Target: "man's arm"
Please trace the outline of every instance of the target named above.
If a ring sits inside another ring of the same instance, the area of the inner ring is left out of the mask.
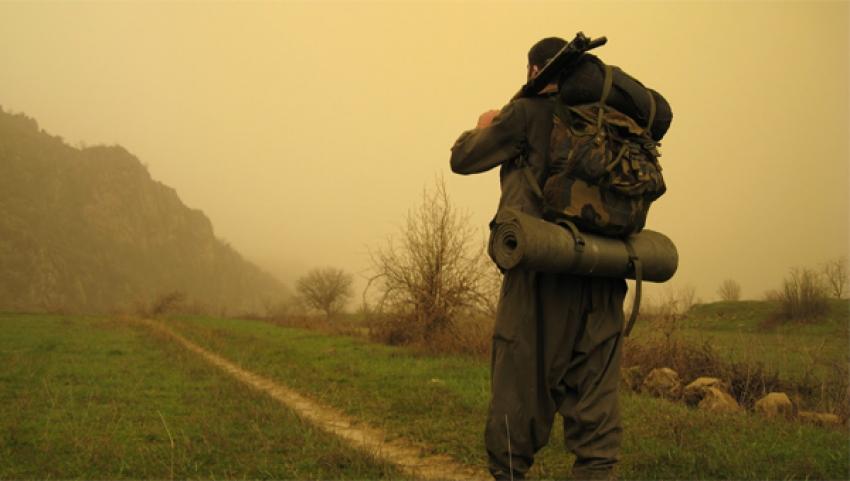
[[[525,124],[524,111],[517,102],[512,102],[507,105],[494,117],[492,112],[487,112],[480,117],[478,127],[462,134],[452,147],[451,166],[453,172],[461,174],[470,174],[483,172],[500,165],[517,157],[525,140]]]

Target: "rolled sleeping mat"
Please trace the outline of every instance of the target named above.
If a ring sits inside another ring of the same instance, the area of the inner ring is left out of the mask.
[[[583,233],[509,208],[498,213],[491,235],[489,249],[491,257],[500,268],[507,270],[518,268],[537,271],[566,273],[591,276],[635,279],[635,271],[626,240]],[[645,229],[626,239],[641,262],[643,280],[655,282],[665,282],[673,276],[678,266],[678,252],[672,241],[661,233]]]
[[[651,115],[651,103],[648,95],[652,95],[656,108],[651,129],[653,139],[659,142],[664,136],[672,121],[672,110],[666,99],[656,91],[645,87],[642,83],[619,68],[613,70],[613,82],[612,89],[606,101],[607,105],[632,118],[642,127],[646,126]],[[574,66],[564,72],[560,80],[559,95],[567,105],[578,105],[598,102],[603,89],[605,64],[596,56],[586,52]]]

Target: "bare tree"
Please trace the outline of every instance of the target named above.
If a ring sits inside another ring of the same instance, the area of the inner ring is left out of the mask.
[[[324,312],[327,318],[340,312],[353,294],[352,287],[353,279],[351,275],[338,268],[327,267],[313,269],[296,281],[296,290],[307,306]]]
[[[136,313],[144,317],[150,317],[159,318],[183,310],[186,306],[187,297],[185,293],[181,291],[171,291],[158,294],[150,303],[137,302],[136,309]]]
[[[486,316],[491,319],[495,319],[497,312],[503,277],[502,273],[494,263],[485,263],[483,274],[480,285],[480,301],[478,304],[477,310]]]
[[[722,301],[736,301],[740,300],[741,288],[740,284],[736,281],[732,279],[725,279],[721,284],[718,289],[717,293]]]
[[[808,268],[793,268],[788,277],[784,279],[782,290],[777,293],[773,294],[773,298],[779,301],[779,317],[788,320],[795,320],[812,322],[828,313],[829,307],[827,300],[827,287],[816,270]]]
[[[424,190],[421,205],[407,213],[406,221],[397,237],[388,238],[386,244],[371,253],[374,276],[369,282],[380,292],[376,308],[380,312],[389,313],[396,323],[411,332],[402,338],[409,340],[421,337],[427,341],[433,334],[451,328],[459,315],[472,312],[488,313],[494,309],[498,288],[486,255],[478,232],[469,224],[467,215],[458,211],[449,199],[443,179],[438,179],[434,190]]]
[[[676,292],[676,296],[678,300],[679,313],[683,315],[687,314],[694,305],[699,302],[696,296],[696,288],[691,284],[686,284],[679,287]]]
[[[848,269],[846,256],[826,262],[823,268],[823,275],[833,296],[838,299],[842,298],[848,284]]]

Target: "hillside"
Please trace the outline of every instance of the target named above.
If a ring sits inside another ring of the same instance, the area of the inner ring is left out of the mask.
[[[282,296],[283,288],[277,280],[243,259],[236,251],[215,237],[212,225],[202,211],[186,207],[173,189],[153,179],[139,160],[121,146],[99,146],[77,149],[40,129],[36,121],[21,114],[11,114],[0,109],[0,291],[0,310],[39,312],[48,311],[103,312],[129,309],[140,301],[146,303],[167,292],[182,291],[195,306],[214,312],[256,312]]]

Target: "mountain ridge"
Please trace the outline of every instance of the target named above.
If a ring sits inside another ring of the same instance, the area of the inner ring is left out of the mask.
[[[97,312],[123,311],[171,292],[182,292],[198,311],[260,313],[286,296],[281,282],[245,259],[231,247],[216,237],[211,222],[201,210],[189,208],[181,201],[175,189],[153,179],[141,161],[120,145],[75,148],[40,128],[36,120],[20,113],[13,114],[0,109],[0,273],[0,310],[37,312],[48,311]]]

